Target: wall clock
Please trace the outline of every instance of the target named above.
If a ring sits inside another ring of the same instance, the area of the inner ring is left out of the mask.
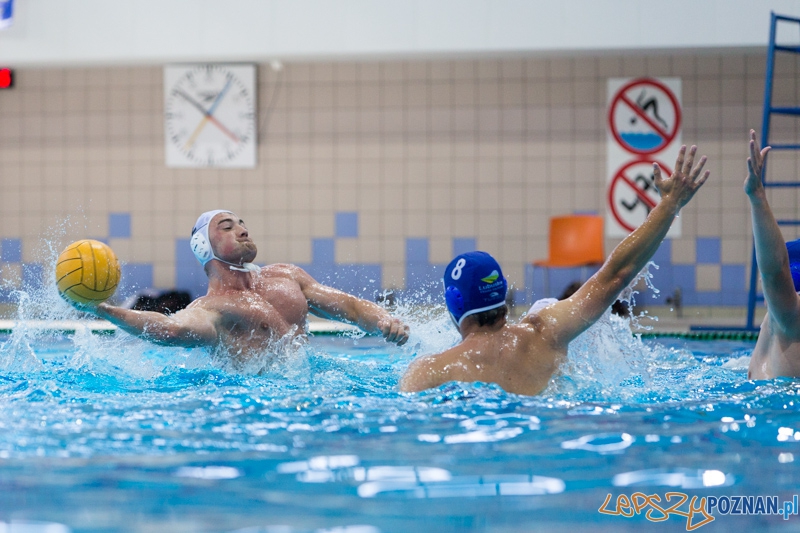
[[[166,165],[172,167],[252,168],[256,165],[256,120],[255,65],[210,64],[206,65],[180,65],[164,66],[164,113]]]

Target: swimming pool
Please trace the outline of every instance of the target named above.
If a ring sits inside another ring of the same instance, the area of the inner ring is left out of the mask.
[[[407,348],[390,348],[378,339],[315,337],[263,374],[243,375],[225,371],[203,351],[158,348],[125,335],[97,336],[83,330],[70,337],[18,329],[0,340],[0,525],[28,523],[28,532],[184,531],[293,532],[332,531],[358,533],[401,531],[591,531],[686,530],[686,519],[675,513],[662,523],[649,522],[644,509],[630,517],[612,514],[620,495],[682,493],[693,496],[777,495],[781,505],[799,492],[800,418],[796,401],[800,383],[787,379],[748,383],[745,369],[753,343],[738,341],[637,340],[623,321],[609,315],[572,345],[567,371],[540,397],[515,396],[488,384],[450,384],[425,393],[406,395],[396,392],[397,381],[414,353],[429,353],[455,342],[455,334],[443,314],[410,318],[414,332]],[[717,515],[702,531],[800,529],[800,516]],[[598,511],[611,493],[605,514]]]

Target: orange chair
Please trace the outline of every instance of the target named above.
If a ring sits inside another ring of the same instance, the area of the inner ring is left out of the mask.
[[[594,215],[572,215],[551,218],[549,232],[549,259],[534,262],[532,266],[545,268],[545,296],[549,296],[549,278],[547,268],[581,267],[587,269],[591,266],[598,266],[605,261],[604,248],[603,217]],[[587,277],[583,270],[581,282]]]

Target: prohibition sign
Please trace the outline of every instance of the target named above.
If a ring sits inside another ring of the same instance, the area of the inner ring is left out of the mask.
[[[632,81],[620,88],[614,96],[609,107],[608,121],[611,133],[622,148],[629,152],[642,155],[655,153],[667,147],[677,135],[681,121],[681,111],[678,101],[671,89],[659,81],[651,78],[641,78]]]
[[[643,222],[650,210],[656,206],[659,196],[652,178],[653,174],[653,162],[658,163],[662,172],[668,175],[672,173],[671,169],[659,161],[641,160],[636,160],[626,164],[617,171],[608,189],[608,203],[614,220],[624,229],[631,232]],[[641,219],[637,223],[636,219]]]

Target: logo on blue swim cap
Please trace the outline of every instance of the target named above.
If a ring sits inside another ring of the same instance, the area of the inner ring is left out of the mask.
[[[790,269],[796,292],[800,292],[800,239],[787,242],[786,245],[789,257]]]
[[[477,251],[459,255],[448,264],[443,278],[447,308],[456,323],[460,326],[464,318],[470,315],[500,307],[505,304],[507,289],[507,283],[502,273],[500,266],[492,256],[485,252]]]

